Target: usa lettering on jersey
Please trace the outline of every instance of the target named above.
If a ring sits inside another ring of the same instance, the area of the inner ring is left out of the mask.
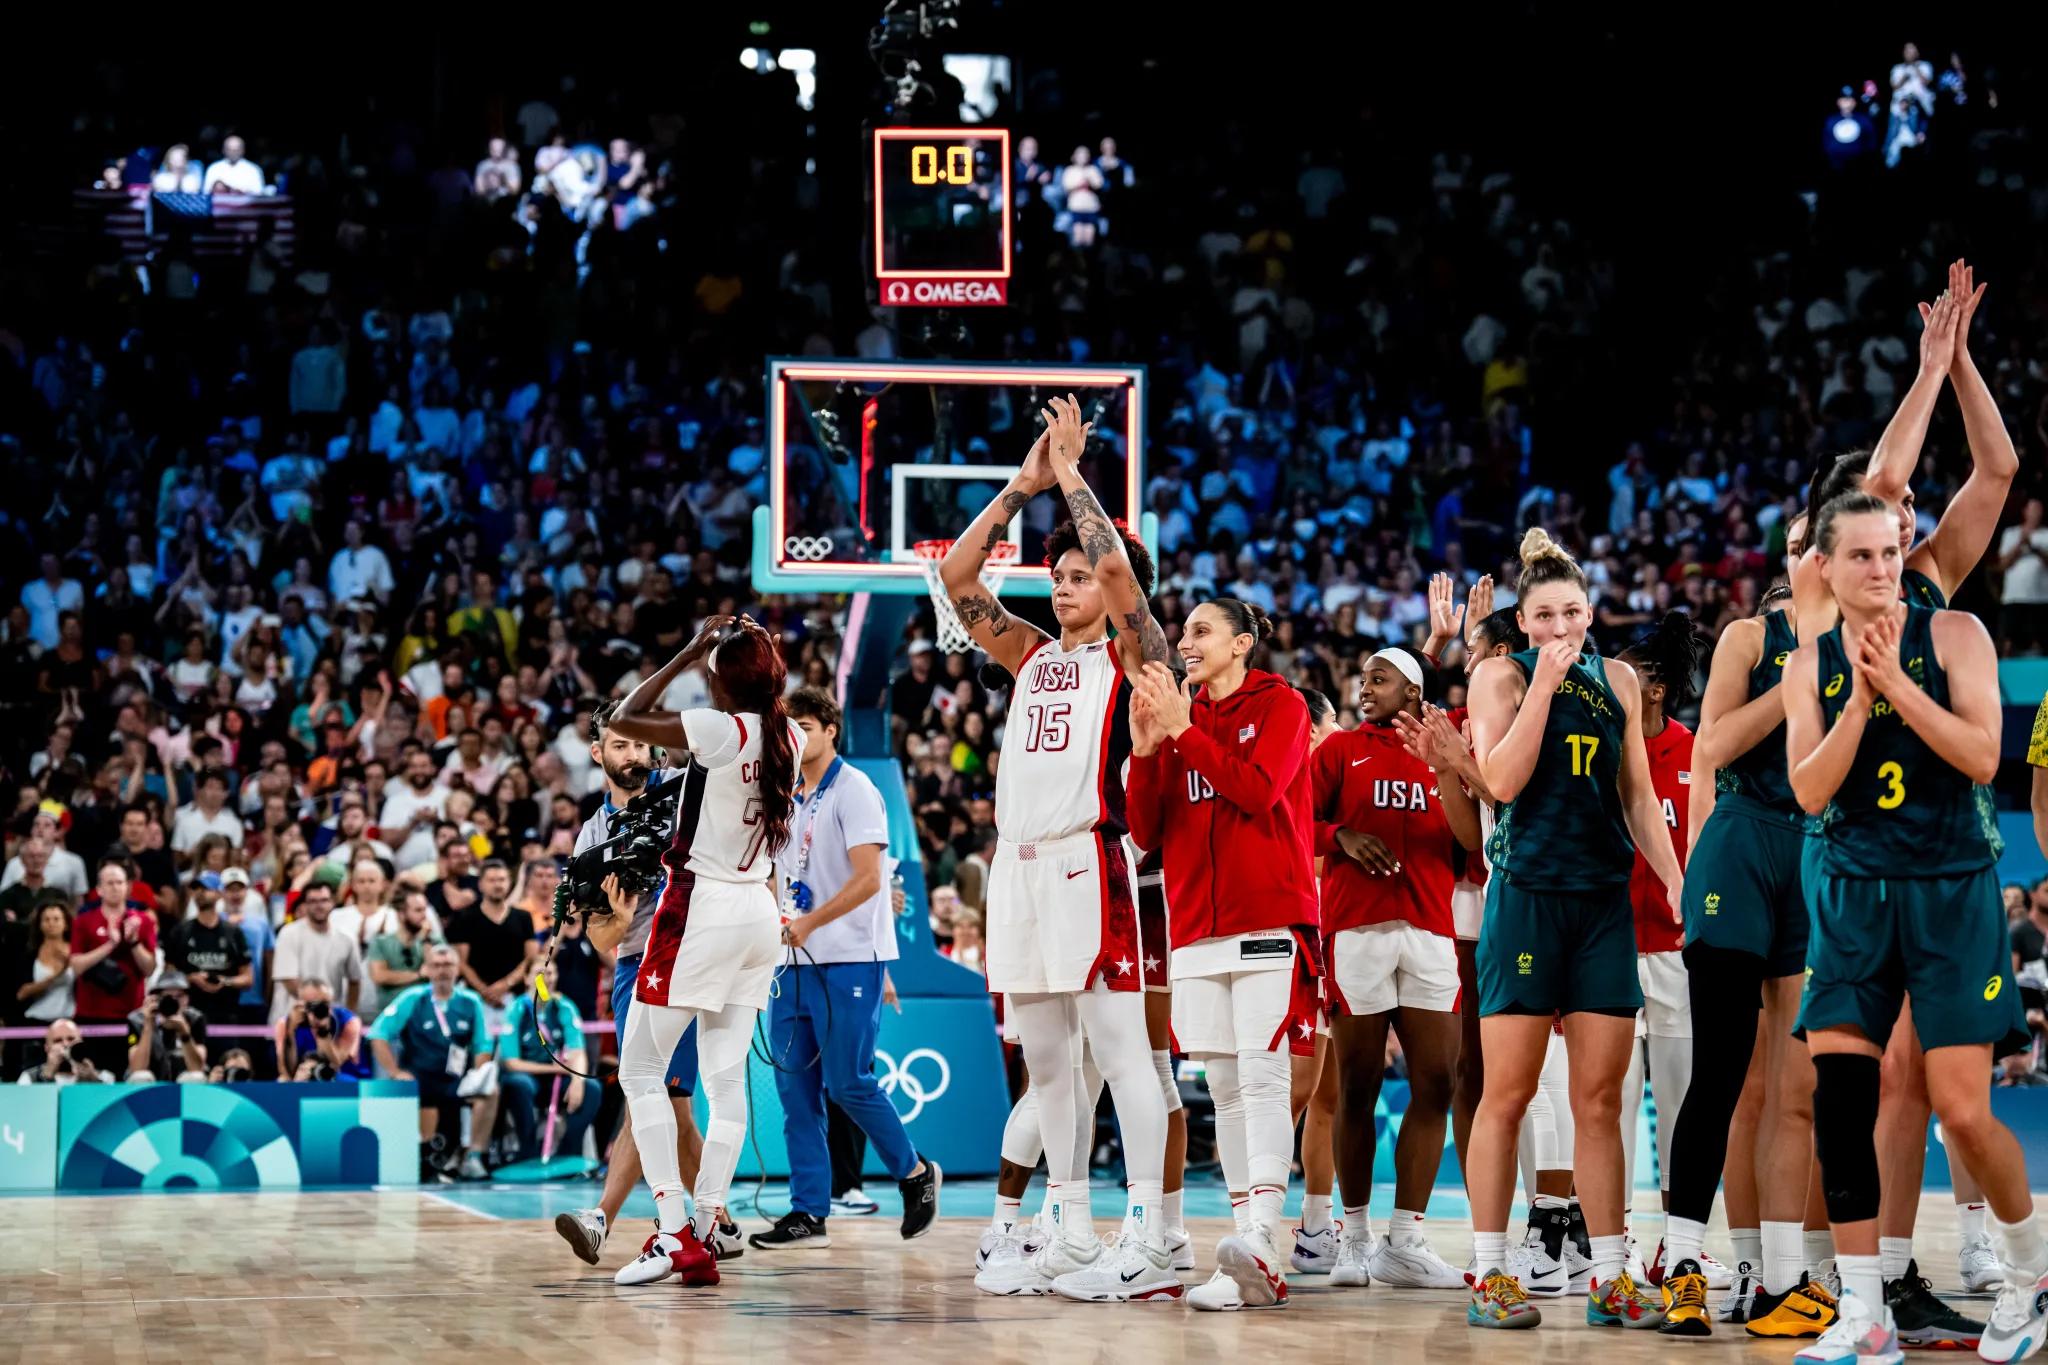
[[[1020,668],[1002,741],[1002,761],[997,773],[997,823],[1004,838],[1019,845],[1058,839],[1102,825],[1122,829],[1122,770],[1129,743],[1122,691],[1125,683],[1109,644],[1099,641],[1069,651],[1050,641],[1036,648]]]
[[[1420,782],[1385,779],[1377,779],[1373,785],[1373,803],[1376,808],[1406,811],[1423,811],[1428,809],[1427,792]]]

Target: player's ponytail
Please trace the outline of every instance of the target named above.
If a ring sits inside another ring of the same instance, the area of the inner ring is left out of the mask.
[[[1810,479],[1806,507],[1807,525],[1806,546],[1818,544],[1818,527],[1822,510],[1832,501],[1847,494],[1861,492],[1862,481],[1868,470],[1875,452],[1865,449],[1859,449],[1836,455],[1821,456]]]
[[[1626,649],[1621,657],[1665,688],[1664,707],[1667,713],[1686,705],[1696,694],[1696,679],[1701,641],[1693,619],[1684,612],[1674,611],[1666,614],[1647,632]]]
[[[784,701],[786,669],[779,646],[762,626],[742,616],[728,638],[714,650],[717,679],[737,711],[759,713],[764,722],[760,779],[765,849],[772,858],[787,844],[791,827],[796,779],[796,752],[789,733],[790,721]]]
[[[1217,597],[1209,603],[1224,613],[1233,636],[1249,634],[1254,638],[1254,651],[1271,636],[1275,627],[1267,614],[1255,604],[1232,598]]]
[[[1519,556],[1523,567],[1518,590],[1524,597],[1532,589],[1548,584],[1562,582],[1573,584],[1583,591],[1588,587],[1586,576],[1576,560],[1541,527],[1532,527],[1526,533],[1520,545]]]

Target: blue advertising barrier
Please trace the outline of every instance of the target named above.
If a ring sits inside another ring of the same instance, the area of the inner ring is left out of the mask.
[[[988,1175],[996,1171],[1003,1125],[1010,1109],[1005,1070],[988,996],[961,998],[904,998],[901,1014],[884,1007],[874,1063],[876,1076],[894,1103],[917,1150],[953,1175]],[[750,1124],[737,1173],[740,1177],[787,1176],[788,1166],[783,1137],[784,1117],[773,1070],[757,1052],[749,1058]],[[701,1094],[696,1104],[700,1127],[709,1116]],[[870,1146],[868,1173],[883,1174]]]
[[[0,1087],[0,1189],[130,1191],[415,1184],[418,1166],[418,1101],[414,1083],[377,1081],[352,1084],[157,1084]]]

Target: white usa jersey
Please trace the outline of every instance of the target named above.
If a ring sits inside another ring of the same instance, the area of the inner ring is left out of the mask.
[[[681,721],[690,744],[691,761],[683,775],[673,842],[664,858],[673,884],[678,869],[703,878],[732,883],[767,883],[774,875],[774,850],[766,848],[767,830],[761,781],[764,723],[760,715],[703,709],[682,712]],[[805,733],[792,720],[788,724],[796,765],[800,765]]]
[[[996,798],[996,822],[1002,839],[1021,844],[1048,842],[1094,829],[1122,834],[1126,828],[1123,775],[1130,750],[1128,719],[1129,686],[1113,644],[1103,640],[1068,651],[1050,639],[1028,653],[1018,673],[1002,741]]]

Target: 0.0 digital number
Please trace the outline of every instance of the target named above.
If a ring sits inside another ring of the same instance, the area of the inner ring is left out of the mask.
[[[956,186],[967,186],[974,182],[972,149],[962,144],[945,148],[942,160],[940,148],[932,145],[914,145],[911,149],[911,182],[917,186],[943,183]]]

